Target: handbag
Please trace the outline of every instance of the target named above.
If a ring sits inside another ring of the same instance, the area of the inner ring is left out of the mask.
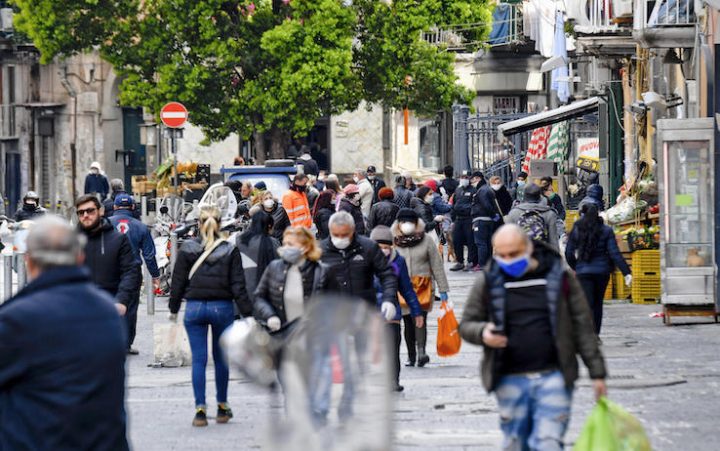
[[[432,285],[432,280],[430,276],[412,276],[411,279],[412,285],[422,309],[427,311],[432,307],[432,303],[434,299]],[[398,297],[401,307],[408,308],[408,304],[402,296],[398,293]]]

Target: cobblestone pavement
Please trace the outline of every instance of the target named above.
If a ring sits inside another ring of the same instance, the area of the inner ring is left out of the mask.
[[[658,305],[606,304],[602,338],[610,373],[609,396],[639,418],[644,424],[655,450],[714,450],[720,440],[720,404],[716,401],[720,386],[720,327],[703,318],[668,328],[650,314],[661,309]],[[194,413],[189,368],[152,368],[152,324],[167,320],[166,301],[158,299],[156,316],[147,316],[145,304],[141,305],[137,346],[142,354],[128,358],[128,386],[129,434],[134,450],[259,449],[268,425],[283,411],[279,398],[255,387],[232,373],[228,399],[236,415],[230,424],[197,429],[190,426]],[[481,389],[478,374],[478,364],[482,349],[465,343],[459,356],[441,359],[433,355],[430,364],[424,368],[402,368],[401,379],[406,391],[398,396],[395,406],[395,448],[402,450],[426,449],[443,450],[498,449],[501,441],[495,400]],[[576,439],[593,402],[588,379],[583,377],[575,392],[572,420],[566,440],[569,445]],[[459,318],[474,275],[466,273],[450,273],[451,295]],[[437,326],[437,309],[429,317],[429,349],[434,349]],[[212,372],[208,371],[208,404],[213,405],[214,390]]]

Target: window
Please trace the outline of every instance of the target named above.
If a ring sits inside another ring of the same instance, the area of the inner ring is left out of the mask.
[[[440,137],[439,123],[434,120],[419,119],[419,165],[421,169],[428,169],[434,171],[438,171],[441,164]]]
[[[495,96],[497,97],[493,97],[493,112],[496,114],[511,114],[516,113],[520,111],[520,98],[516,96],[508,97],[499,97]]]

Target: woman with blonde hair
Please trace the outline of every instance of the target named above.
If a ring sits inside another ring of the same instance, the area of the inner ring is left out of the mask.
[[[246,289],[241,254],[220,230],[220,211],[214,207],[203,207],[200,212],[199,225],[200,237],[183,243],[180,249],[173,273],[169,305],[171,321],[176,321],[182,300],[186,300],[184,323],[189,339],[192,356],[192,381],[196,410],[193,426],[207,426],[207,410],[205,398],[208,326],[212,332],[212,350],[215,369],[216,399],[218,406],[216,422],[227,423],[233,415],[227,403],[227,394],[229,371],[219,346],[220,335],[233,321],[235,315],[233,301],[243,316],[251,314],[252,308]]]
[[[286,212],[282,205],[277,201],[271,191],[263,191],[261,198],[261,207],[264,212],[272,216],[274,224],[271,234],[272,237],[278,240],[282,240],[284,232],[290,225],[290,221]]]
[[[319,262],[322,253],[318,242],[308,229],[300,227],[291,227],[286,230],[283,237],[283,245],[278,250],[278,254],[281,258],[273,261],[266,269],[254,293],[254,316],[260,322],[265,324],[270,331],[277,331],[287,326],[303,315],[307,303],[310,298],[326,289],[328,283],[326,266]]]

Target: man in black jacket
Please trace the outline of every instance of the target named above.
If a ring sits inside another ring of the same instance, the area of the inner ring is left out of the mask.
[[[33,191],[29,191],[23,198],[23,204],[17,211],[15,214],[15,221],[19,222],[21,221],[38,219],[40,217],[46,214],[46,210],[39,205],[40,201],[39,196]]]
[[[491,242],[492,236],[498,226],[502,224],[502,213],[498,205],[494,191],[491,186],[484,182],[484,178],[481,173],[475,172],[472,177],[482,179],[482,185],[478,182],[479,187],[474,197],[471,211],[473,219],[473,233],[478,255],[478,265],[477,269],[484,267],[491,255]]]
[[[382,287],[382,293],[383,302],[395,303],[398,287],[397,277],[376,242],[355,233],[355,225],[353,217],[348,212],[336,212],[330,219],[329,223],[330,237],[322,241],[321,246],[323,250],[322,262],[329,266],[330,270],[331,287],[335,287],[341,293],[360,298],[375,306],[377,301],[376,294],[373,284],[373,278],[377,276]]]
[[[452,271],[458,271],[462,270],[469,271],[477,264],[477,247],[474,241],[472,226],[472,204],[476,189],[470,185],[469,174],[464,173],[459,180],[459,185],[454,194],[453,208],[452,212],[453,226],[453,241],[457,263],[449,269]],[[467,265],[464,264],[464,248],[466,245],[468,249]]]
[[[125,189],[124,182],[120,179],[112,179],[110,182],[111,193],[108,199],[103,202],[104,213],[104,217],[109,218],[113,216],[114,212],[114,202],[117,196],[123,194],[128,194]],[[136,203],[134,207],[131,211],[134,218],[139,220],[141,216],[141,211],[140,206]]]
[[[386,187],[385,182],[380,178],[378,178],[377,173],[376,167],[371,165],[366,169],[367,178],[371,185],[374,193],[372,203],[374,204],[380,201],[379,194],[380,189]]]
[[[136,271],[136,261],[132,246],[127,236],[117,231],[112,225],[109,220],[103,217],[103,209],[99,200],[93,195],[84,195],[77,199],[75,205],[79,223],[79,229],[87,238],[87,243],[85,247],[85,266],[89,269],[92,281],[100,288],[104,290],[114,297],[120,311],[124,315],[133,297],[133,292],[140,283],[138,279],[139,275]]]
[[[444,189],[444,194],[449,198],[454,194],[456,190],[459,185],[459,181],[453,177],[454,175],[454,170],[453,166],[448,165],[443,168],[443,172],[446,177],[440,183],[440,188],[441,194]]]
[[[377,226],[382,225],[389,227],[394,223],[400,208],[394,201],[394,193],[392,189],[387,187],[382,187],[378,194],[379,202],[375,204],[371,207],[370,215],[368,219],[368,230],[371,230]]]

